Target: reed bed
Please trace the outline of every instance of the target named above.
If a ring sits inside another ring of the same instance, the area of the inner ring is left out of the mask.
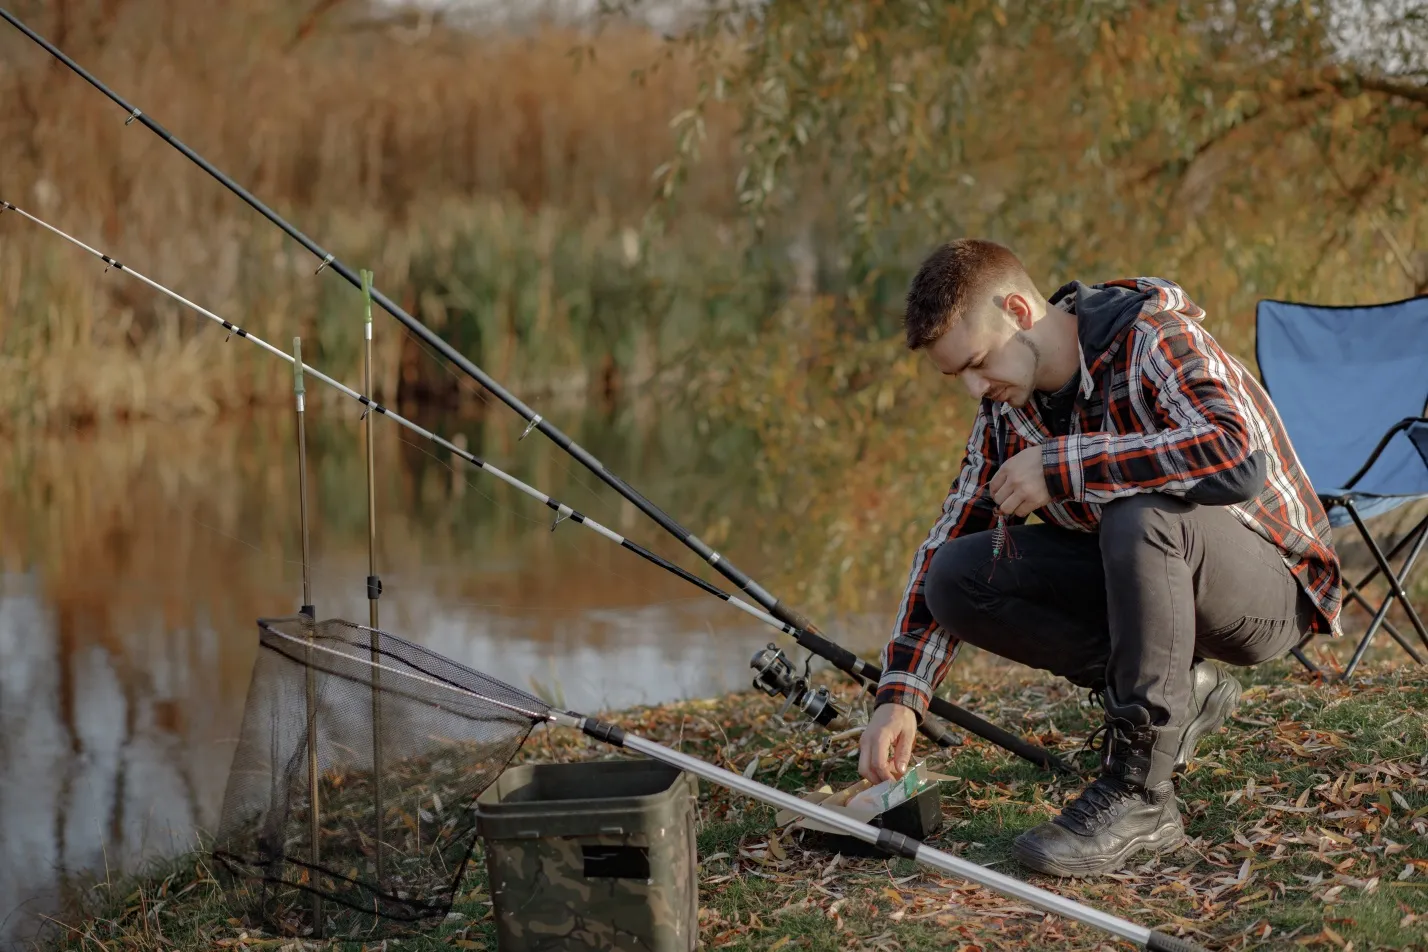
[[[91,71],[350,265],[374,269],[379,287],[531,392],[647,378],[714,315],[759,313],[779,279],[775,269],[748,282],[734,229],[719,223],[732,192],[731,140],[715,116],[702,178],[687,196],[688,224],[649,254],[636,231],[652,193],[652,173],[673,147],[669,119],[694,92],[694,74],[644,29],[615,27],[601,36],[595,59],[574,54],[589,37],[551,22],[523,32],[484,33],[382,20],[360,3],[319,4],[325,15],[271,1],[203,11],[169,0],[20,4],[15,12]],[[13,31],[0,35],[0,195],[279,345],[299,334],[318,338],[307,345],[358,366],[359,295],[334,274],[312,277],[317,261],[182,156],[138,125],[126,126],[119,108]],[[53,424],[111,417],[211,414],[281,396],[280,368],[213,347],[201,320],[21,219],[0,221],[0,414],[9,424]],[[395,399],[403,379],[416,391],[441,389],[442,371],[390,321],[377,332],[383,398]]]

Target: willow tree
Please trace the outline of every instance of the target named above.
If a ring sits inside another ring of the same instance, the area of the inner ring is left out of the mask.
[[[743,168],[738,180],[739,204],[755,227],[786,231],[795,222],[815,231],[824,265],[824,297],[796,305],[760,344],[708,374],[728,407],[763,430],[766,501],[785,518],[778,544],[796,532],[806,542],[778,560],[808,598],[853,608],[871,591],[882,606],[900,587],[909,557],[958,465],[968,406],[955,411],[898,339],[899,299],[908,275],[931,245],[957,235],[981,234],[1013,245],[1047,290],[1066,280],[1156,274],[1178,281],[1208,310],[1208,327],[1234,350],[1250,358],[1254,301],[1270,295],[1338,303],[1391,300],[1428,289],[1428,98],[1428,7],[1414,0],[1141,0],[774,0],[762,3],[727,0],[710,4],[670,41],[696,52],[701,94],[674,121],[677,149],[659,173],[660,196],[673,203],[698,164],[703,128],[714,110],[737,115]]]

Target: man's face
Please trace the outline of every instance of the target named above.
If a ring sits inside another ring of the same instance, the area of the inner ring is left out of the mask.
[[[1017,325],[1000,307],[989,304],[979,316],[970,314],[928,348],[930,359],[942,374],[959,377],[975,399],[985,397],[1020,408],[1030,400],[1038,367],[1038,355],[1034,345],[1021,334]]]

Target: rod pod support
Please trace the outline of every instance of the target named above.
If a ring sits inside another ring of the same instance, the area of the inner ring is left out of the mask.
[[[371,701],[372,715],[373,800],[376,835],[374,846],[375,875],[380,886],[385,884],[385,843],[383,838],[385,813],[382,786],[384,772],[382,752],[383,718],[379,665],[382,657],[381,636],[379,624],[379,602],[382,586],[378,573],[376,552],[375,421],[369,407],[364,407],[368,504],[369,573],[366,580],[369,607],[371,660],[374,664]],[[375,400],[373,373],[373,328],[371,304],[372,272],[365,269],[361,271],[363,300],[364,338],[364,390],[369,399]]]
[[[300,528],[301,536],[303,605],[300,612],[311,620],[316,621],[311,589],[309,526],[307,499],[307,464],[305,430],[305,387],[300,336],[293,338],[293,363],[299,491]],[[312,630],[309,628],[305,685],[309,813],[310,859],[313,871],[319,870],[321,818],[320,807],[317,707],[314,670],[312,664]],[[312,896],[313,938],[323,938],[323,910],[322,897],[314,891]]]

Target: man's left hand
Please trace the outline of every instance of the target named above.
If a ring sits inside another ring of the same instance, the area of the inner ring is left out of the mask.
[[[1037,509],[1050,503],[1051,499],[1046,483],[1042,459],[1042,446],[1031,446],[1019,452],[999,468],[989,484],[993,498],[1000,510],[1005,514],[1021,517],[1027,516]]]

